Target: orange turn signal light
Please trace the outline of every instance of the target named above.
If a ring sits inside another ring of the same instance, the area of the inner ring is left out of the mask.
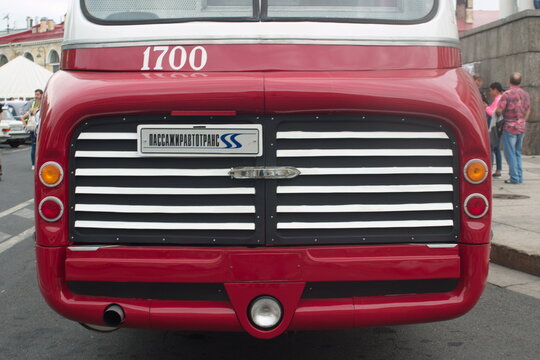
[[[45,162],[41,167],[39,171],[39,177],[42,184],[48,187],[53,187],[59,185],[63,178],[63,171],[61,167],[58,163],[54,162]]]
[[[479,159],[475,159],[468,161],[464,168],[464,174],[467,181],[473,184],[479,184],[483,182],[487,178],[488,174],[488,168],[485,162]]]

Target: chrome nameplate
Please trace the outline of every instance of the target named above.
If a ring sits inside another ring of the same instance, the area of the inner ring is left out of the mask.
[[[289,179],[294,178],[301,174],[299,170],[293,167],[240,167],[236,168],[232,168],[229,174],[232,178],[237,179]]]
[[[138,125],[137,130],[138,152],[139,156],[166,156],[189,157],[261,157],[263,152],[262,131],[262,125],[256,124],[198,125],[164,125]]]

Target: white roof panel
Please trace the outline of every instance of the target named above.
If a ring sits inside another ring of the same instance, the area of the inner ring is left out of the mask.
[[[448,46],[459,47],[457,28],[452,0],[440,0],[437,14],[429,21],[417,24],[385,24],[307,21],[234,22],[200,21],[173,23],[126,25],[102,25],[90,22],[84,15],[81,9],[79,0],[72,0],[66,23],[64,49],[84,47],[131,46],[161,42],[189,44],[316,44],[349,45],[403,45]]]

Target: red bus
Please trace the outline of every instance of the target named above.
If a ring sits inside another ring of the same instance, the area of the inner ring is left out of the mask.
[[[475,305],[485,286],[489,258],[491,184],[487,130],[479,94],[468,73],[463,71],[452,0],[311,0],[261,0],[118,1],[73,0],[68,12],[61,67],[47,85],[39,134],[36,183],[36,249],[40,290],[50,306],[63,316],[96,330],[112,330],[120,327],[222,331],[244,331],[257,338],[272,338],[290,330],[337,329],[446,320],[462,315]]]

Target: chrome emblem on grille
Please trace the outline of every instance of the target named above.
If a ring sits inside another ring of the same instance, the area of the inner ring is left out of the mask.
[[[301,174],[299,170],[293,167],[240,167],[236,168],[232,168],[229,173],[230,177],[236,179],[289,179],[294,178]]]

